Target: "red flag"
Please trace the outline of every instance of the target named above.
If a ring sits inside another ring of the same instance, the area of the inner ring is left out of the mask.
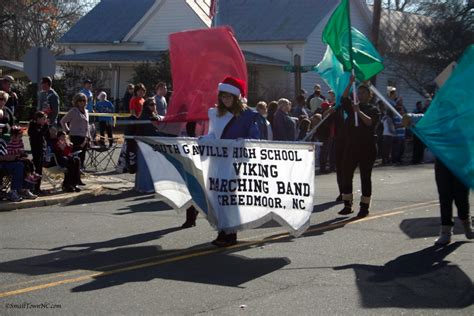
[[[227,76],[232,76],[247,81],[247,69],[243,54],[231,30],[228,26],[208,29],[196,30],[170,34],[170,55],[173,84],[173,92],[165,121],[170,122],[181,122],[207,120],[208,109],[217,103],[217,85]],[[245,95],[247,95],[247,87],[245,87]]]

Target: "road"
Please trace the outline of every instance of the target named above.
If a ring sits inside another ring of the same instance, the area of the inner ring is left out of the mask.
[[[270,223],[261,228],[239,233],[239,245],[226,249],[216,249],[208,243],[217,235],[200,215],[196,227],[184,230],[178,228],[184,220],[184,214],[179,214],[151,195],[139,195],[129,192],[79,201],[72,205],[30,209],[11,212],[0,212],[1,243],[0,248],[0,315],[40,314],[81,315],[189,315],[194,314],[217,315],[305,315],[360,314],[364,315],[435,314],[474,315],[474,290],[472,280],[474,274],[473,243],[466,240],[460,226],[456,226],[453,243],[446,247],[432,246],[439,229],[439,208],[432,164],[415,166],[375,168],[373,173],[374,199],[370,217],[358,220],[337,215],[341,205],[333,202],[336,195],[335,174],[316,176],[316,203],[309,230],[299,238],[289,237],[282,227]],[[357,174],[354,181],[356,190],[361,189]]]

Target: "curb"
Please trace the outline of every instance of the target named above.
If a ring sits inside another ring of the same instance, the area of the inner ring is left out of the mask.
[[[87,197],[94,197],[106,190],[101,185],[96,185],[90,188],[85,189],[80,192],[76,193],[63,193],[56,196],[51,196],[39,197],[34,200],[24,200],[20,202],[14,202],[4,201],[0,202],[0,212],[4,212],[17,210],[29,208],[35,208],[39,207],[55,205],[60,204],[67,204],[79,199]]]

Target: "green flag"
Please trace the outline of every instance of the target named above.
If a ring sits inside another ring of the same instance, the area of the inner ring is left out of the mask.
[[[474,82],[472,75],[474,72],[474,44],[468,47],[450,77],[437,93],[423,118],[417,123],[413,129],[415,133],[435,155],[439,159],[463,182],[472,189],[474,188],[474,105],[472,93],[474,90]]]
[[[349,71],[353,69],[352,60],[352,53],[350,47],[352,47],[350,32],[351,25],[350,18],[350,11],[349,0],[342,0],[331,16],[322,33],[322,41],[331,47],[333,53],[342,65],[345,71]]]
[[[356,29],[357,28],[351,27],[352,43],[352,54],[353,64],[355,71],[356,77],[358,81],[366,81],[373,77],[384,69],[383,60],[378,52],[367,37],[363,33]]]
[[[354,28],[351,29],[353,44],[352,50],[354,70],[358,81],[366,81],[384,69],[382,58],[368,39],[361,32]],[[323,59],[317,66],[315,70],[335,93],[338,102],[349,81],[350,72],[346,71],[333,52],[330,46],[328,46]]]

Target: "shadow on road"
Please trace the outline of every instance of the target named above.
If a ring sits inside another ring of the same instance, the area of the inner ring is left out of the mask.
[[[313,213],[317,213],[325,211],[331,208],[336,205],[343,203],[342,201],[333,201],[324,203],[316,205],[315,205],[313,209]]]
[[[0,264],[0,272],[30,275],[43,275],[80,270],[106,272],[106,274],[94,278],[88,283],[76,287],[71,291],[75,292],[90,291],[114,286],[130,282],[143,282],[152,280],[157,278],[235,287],[284,267],[290,263],[289,258],[263,258],[253,259],[231,253],[242,249],[224,249],[208,254],[202,244],[203,255],[195,256],[193,251],[181,251],[180,255],[189,255],[186,261],[180,259],[158,265],[157,261],[178,257],[177,252],[180,250],[162,250],[160,246],[147,246],[122,248],[105,251],[96,251],[103,246],[111,246],[113,241],[103,243],[70,245],[70,247],[76,247],[87,246],[87,250],[60,250],[47,254],[8,262]]]
[[[163,279],[216,285],[232,287],[239,287],[243,284],[252,280],[256,279],[280,269],[290,263],[289,258],[263,258],[253,259],[238,255],[234,255],[229,253],[218,253],[210,255],[191,258],[187,260],[174,262],[142,269],[139,271],[131,271],[98,278],[86,284],[78,286],[72,289],[72,292],[81,292],[97,290],[131,282],[146,282],[155,279]]]
[[[103,194],[94,196],[88,195],[84,196],[80,196],[69,203],[65,204],[66,205],[80,205],[85,203],[89,204],[101,202],[107,202],[125,199],[139,196],[141,197],[144,195],[141,193],[139,193],[133,190],[127,190],[129,191],[124,191],[119,193],[113,194]],[[147,197],[142,197],[145,198]]]
[[[435,237],[439,235],[440,223],[440,217],[429,217],[427,218],[420,218],[404,219],[400,224],[400,228],[408,237],[413,239],[420,238],[424,238]],[[459,221],[455,221],[454,234],[464,235],[463,229],[459,223]]]
[[[90,243],[76,244],[68,245],[51,249],[51,251],[55,251],[62,250],[70,248],[85,248],[81,250],[89,251],[98,250],[96,249],[113,248],[127,246],[143,243],[159,239],[165,235],[182,229],[180,227],[176,227],[157,231],[134,235],[123,237],[101,242]]]
[[[125,215],[137,213],[153,212],[160,211],[173,210],[169,205],[164,202],[160,201],[149,201],[145,202],[128,206],[127,207],[118,209],[117,211],[124,211],[122,212],[115,213],[112,215]]]
[[[356,264],[334,267],[334,270],[354,269],[356,277],[356,282],[363,307],[370,308],[392,307],[403,308],[462,308],[467,307],[474,303],[474,290],[472,280],[457,266],[444,259],[465,242],[457,242],[444,247],[432,246],[413,253],[406,254],[388,262],[383,266]]]

